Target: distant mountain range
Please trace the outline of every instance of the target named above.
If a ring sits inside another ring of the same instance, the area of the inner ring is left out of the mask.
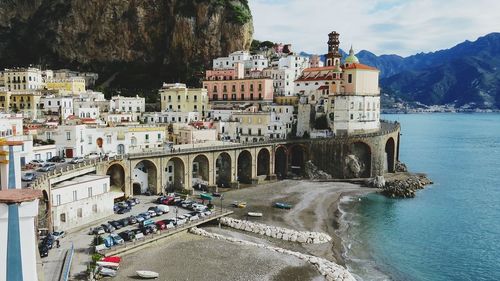
[[[377,56],[370,52],[365,50],[360,51],[357,56],[362,63],[377,67],[380,71],[380,82],[383,96],[392,100],[429,105],[438,105],[453,104],[457,107],[465,107],[485,109],[500,109],[500,33],[492,33],[479,38],[475,42],[466,41],[451,48],[429,53],[421,53],[407,57],[403,57],[396,55],[385,55]]]

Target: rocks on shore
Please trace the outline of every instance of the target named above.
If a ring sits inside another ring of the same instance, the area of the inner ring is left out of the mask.
[[[265,245],[243,240],[208,232],[202,229],[195,227],[189,229],[190,233],[206,237],[230,242],[235,243],[242,245],[258,247],[277,252],[297,257],[299,259],[307,262],[315,266],[322,275],[329,281],[355,281],[355,278],[343,267],[335,263],[325,259],[310,255],[304,254],[297,252],[277,247]]]
[[[369,179],[367,183],[368,186],[376,188],[384,188],[386,183],[384,176],[376,176],[376,177]]]
[[[318,168],[317,167],[313,162],[309,160],[305,164],[305,172],[306,176],[308,179],[317,180],[325,180],[332,179],[332,176],[329,174]]]
[[[433,182],[424,175],[413,174],[409,174],[404,177],[396,178],[390,180],[386,180],[385,187],[384,185],[382,193],[388,197],[393,198],[412,198],[416,196],[416,191],[422,189],[427,185]]]
[[[407,168],[406,164],[402,163],[404,162],[397,161],[395,165],[395,172],[408,172],[408,168]]]
[[[316,232],[303,231],[299,231],[273,226],[241,220],[236,219],[228,217],[224,217],[219,220],[221,224],[232,228],[266,236],[292,242],[315,244],[326,243],[332,240],[330,236],[324,233]]]

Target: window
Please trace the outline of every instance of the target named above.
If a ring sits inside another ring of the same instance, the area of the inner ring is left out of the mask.
[[[73,201],[77,201],[78,199],[77,195],[77,191],[75,189],[73,192]]]
[[[107,191],[107,185],[105,182],[103,185],[103,193],[106,193]]]
[[[107,144],[111,144],[111,137],[112,136],[108,135],[107,134],[106,139]]]
[[[350,119],[353,120],[353,114],[350,114]]]
[[[71,132],[66,132],[66,138],[67,140],[71,140]]]
[[[78,208],[77,211],[77,216],[78,218],[82,218],[82,208]]]
[[[56,205],[61,205],[61,195],[56,195]]]
[[[66,222],[66,215],[67,214],[63,213],[61,214],[60,215],[60,221],[62,222]]]
[[[88,187],[88,197],[92,197],[93,196],[92,191],[92,187]]]
[[[93,212],[97,213],[98,209],[97,204],[93,204],[92,208]]]
[[[348,83],[352,83],[352,74],[348,74]]]
[[[92,144],[92,136],[88,136],[88,144]]]
[[[161,133],[158,133],[157,136],[158,140],[161,140]]]

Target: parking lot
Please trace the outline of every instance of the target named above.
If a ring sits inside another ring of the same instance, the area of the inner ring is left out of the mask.
[[[132,208],[130,212],[123,214],[114,214],[102,220],[97,221],[91,224],[80,227],[80,228],[67,231],[66,237],[60,240],[60,248],[49,251],[48,257],[43,258],[42,262],[46,278],[46,280],[56,280],[52,278],[57,271],[60,270],[66,250],[70,248],[73,243],[75,251],[71,272],[71,275],[74,276],[86,271],[88,265],[91,259],[92,247],[92,241],[95,235],[89,235],[90,230],[95,227],[113,220],[118,220],[126,218],[132,215],[136,216],[143,212],[147,212],[150,207],[157,206],[156,200],[159,196],[140,196],[134,197],[139,199],[140,203]],[[175,219],[177,212],[177,216],[185,215],[191,211],[181,207],[169,206],[170,209],[168,213],[152,218],[151,219],[155,221],[169,219]],[[138,223],[127,226],[115,231],[117,234],[126,230],[138,229]],[[220,208],[220,200],[214,197],[215,201],[213,203],[216,208]],[[195,194],[189,198],[192,199],[199,198]],[[103,238],[110,234],[106,233],[101,235]]]

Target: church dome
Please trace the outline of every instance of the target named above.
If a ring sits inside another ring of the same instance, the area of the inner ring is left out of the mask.
[[[352,46],[351,47],[349,53],[350,54],[346,57],[345,62],[347,64],[359,63],[359,62],[358,58],[354,55],[354,52]]]

